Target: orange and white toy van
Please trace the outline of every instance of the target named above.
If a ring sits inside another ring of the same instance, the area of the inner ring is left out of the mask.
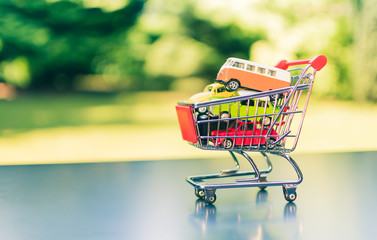
[[[225,64],[221,68],[217,76],[216,82],[223,83],[228,91],[236,91],[240,87],[247,89],[261,91],[266,91],[280,88],[289,87],[291,83],[291,76],[289,72],[285,70],[278,68],[265,65],[241,59],[235,58],[228,58]]]

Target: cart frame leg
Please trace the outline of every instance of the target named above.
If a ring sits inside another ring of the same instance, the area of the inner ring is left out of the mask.
[[[221,170],[220,174],[221,173],[223,175],[229,174],[233,174],[239,171],[240,167],[239,163],[234,153],[232,152],[234,151],[229,151],[229,152],[231,155],[233,160],[234,160],[236,167],[233,169],[229,169]]]
[[[297,185],[303,181],[303,176],[301,171],[296,162],[286,153],[274,152],[270,152],[270,154],[276,155],[286,159],[291,164],[297,175],[297,180],[285,181],[267,181],[267,174],[271,172],[273,168],[270,160],[266,153],[260,152],[264,157],[267,163],[268,167],[266,170],[259,171],[253,160],[249,155],[242,151],[236,151],[236,153],[241,155],[247,159],[254,171],[239,171],[239,163],[235,155],[232,151],[229,151],[236,165],[235,169],[222,170],[221,173],[186,177],[186,181],[195,187],[196,192],[200,190],[204,191],[204,197],[207,203],[212,204],[216,199],[215,190],[223,188],[231,188],[254,187],[258,187],[262,189],[266,188],[268,186],[282,186],[284,195],[287,201],[294,201],[297,195],[296,192]],[[245,176],[254,175],[254,178],[242,179],[236,179],[236,181],[232,183],[219,183],[213,184],[207,183],[203,180],[224,178]]]
[[[236,153],[238,153],[245,157],[249,162],[252,167],[253,168],[255,177],[254,178],[246,179],[238,179],[235,181],[240,182],[247,182],[258,181],[260,178],[260,172],[257,167],[253,160],[252,159],[249,155],[242,151],[238,152]]]

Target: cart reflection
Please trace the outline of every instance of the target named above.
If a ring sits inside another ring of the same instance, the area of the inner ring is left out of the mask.
[[[294,231],[287,234],[296,237],[301,234],[302,224],[296,217],[297,207],[295,203],[292,202],[286,203],[282,212],[281,209],[274,208],[268,200],[268,192],[265,190],[261,190],[256,194],[255,204],[251,212],[243,209],[229,212],[227,213],[225,208],[221,211],[221,215],[217,216],[217,210],[216,205],[208,204],[202,199],[198,199],[195,203],[195,210],[192,216],[192,223],[195,227],[200,229],[203,234],[210,234],[212,235],[217,233],[219,229],[223,230],[229,228],[229,231],[237,231],[238,237],[251,237],[257,239],[264,239],[275,234],[271,232],[270,225],[282,224],[282,227],[290,226],[289,229]],[[280,218],[276,213],[281,212],[283,213]],[[236,223],[236,229],[234,229],[234,223]]]
[[[205,223],[206,224],[214,224],[216,221],[216,206],[211,204],[209,205],[202,199],[198,199],[195,203],[195,214],[194,212],[195,217],[199,219]]]

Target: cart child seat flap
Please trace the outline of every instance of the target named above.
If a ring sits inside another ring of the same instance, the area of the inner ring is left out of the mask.
[[[192,107],[191,106],[177,105],[176,110],[180,127],[183,139],[192,143],[197,143],[197,135],[194,123],[192,111]]]

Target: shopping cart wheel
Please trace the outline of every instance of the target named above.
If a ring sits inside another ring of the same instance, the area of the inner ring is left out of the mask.
[[[260,183],[267,182],[267,175],[262,175],[264,176],[260,176],[259,181]],[[268,187],[266,186],[262,186],[264,185],[260,186],[259,185],[259,189],[262,191],[266,189]]]
[[[203,189],[195,188],[195,194],[199,199],[203,199],[205,194]]]
[[[222,144],[224,145],[222,146],[226,149],[228,149],[232,148],[233,144],[233,141],[230,139],[225,139]]]
[[[216,194],[212,193],[214,194],[207,194],[205,195],[205,199],[206,203],[211,204],[213,204],[216,200]]]
[[[297,198],[296,187],[294,186],[284,186],[283,184],[283,193],[285,198],[288,202],[292,202]]]
[[[285,194],[285,199],[289,202],[293,202],[297,197],[297,193],[292,193],[290,194]]]

